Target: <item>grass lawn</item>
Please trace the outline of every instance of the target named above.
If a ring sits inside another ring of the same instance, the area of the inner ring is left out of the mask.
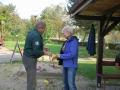
[[[86,58],[91,57],[96,58],[97,56],[98,55],[93,56],[90,56],[87,51],[86,48],[87,47],[84,47],[80,46],[79,49],[79,57],[82,58]],[[112,50],[106,49],[108,50],[104,50],[103,57],[106,58],[115,58],[116,54],[120,51],[116,50]],[[59,52],[62,45],[58,44],[47,44],[45,45],[49,47],[51,52],[54,54],[60,53]],[[16,42],[12,41],[6,41],[5,43],[5,47],[11,50],[15,50],[14,49]],[[19,42],[20,47],[24,47],[24,42]],[[17,51],[18,53],[18,50]]]
[[[96,78],[96,62],[94,61],[79,61],[79,67],[77,71],[78,74],[84,76],[88,79],[93,80]],[[106,74],[120,74],[120,71],[118,70],[113,66],[103,66],[103,73]]]

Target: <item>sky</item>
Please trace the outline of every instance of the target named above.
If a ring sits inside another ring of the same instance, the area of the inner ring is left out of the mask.
[[[39,17],[41,12],[43,12],[41,11],[45,9],[45,7],[48,7],[52,5],[56,5],[60,4],[61,5],[65,5],[66,7],[66,2],[67,4],[66,0],[0,0],[1,3],[2,1],[3,5],[7,5],[11,3],[16,6],[16,9],[15,10],[19,15],[22,19],[30,19],[30,16],[33,15],[37,15]]]

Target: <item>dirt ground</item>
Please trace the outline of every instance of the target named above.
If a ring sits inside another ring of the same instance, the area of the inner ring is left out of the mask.
[[[21,61],[20,63],[4,63],[0,64],[0,90],[26,90],[26,75],[19,75],[19,74],[15,76],[15,74],[14,74],[22,65]],[[48,77],[37,75],[37,85],[36,90],[62,90],[63,85],[62,84],[62,77]],[[95,86],[94,81],[91,81],[86,79],[82,76],[78,76],[77,74],[76,79],[76,85],[78,90],[95,90]]]

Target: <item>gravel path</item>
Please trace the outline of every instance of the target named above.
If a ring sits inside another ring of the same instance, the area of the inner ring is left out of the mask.
[[[4,47],[3,46],[1,50],[0,48],[0,63],[9,62],[10,62],[13,52],[14,51],[11,51]],[[15,53],[13,57],[13,61],[17,61],[22,59],[21,55],[19,53]]]

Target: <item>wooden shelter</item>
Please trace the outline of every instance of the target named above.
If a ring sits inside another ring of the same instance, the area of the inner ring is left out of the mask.
[[[120,21],[120,0],[75,0],[74,4],[73,5],[69,11],[69,14],[76,19],[83,20],[94,20],[99,21],[99,25],[98,40],[98,48],[97,46],[98,50],[97,60],[96,69],[96,75],[97,85],[98,87],[101,86],[101,77],[98,76],[98,74],[102,74],[102,67],[103,51],[103,44],[104,36],[114,28]],[[110,25],[107,24],[110,22],[112,22],[112,24]]]

